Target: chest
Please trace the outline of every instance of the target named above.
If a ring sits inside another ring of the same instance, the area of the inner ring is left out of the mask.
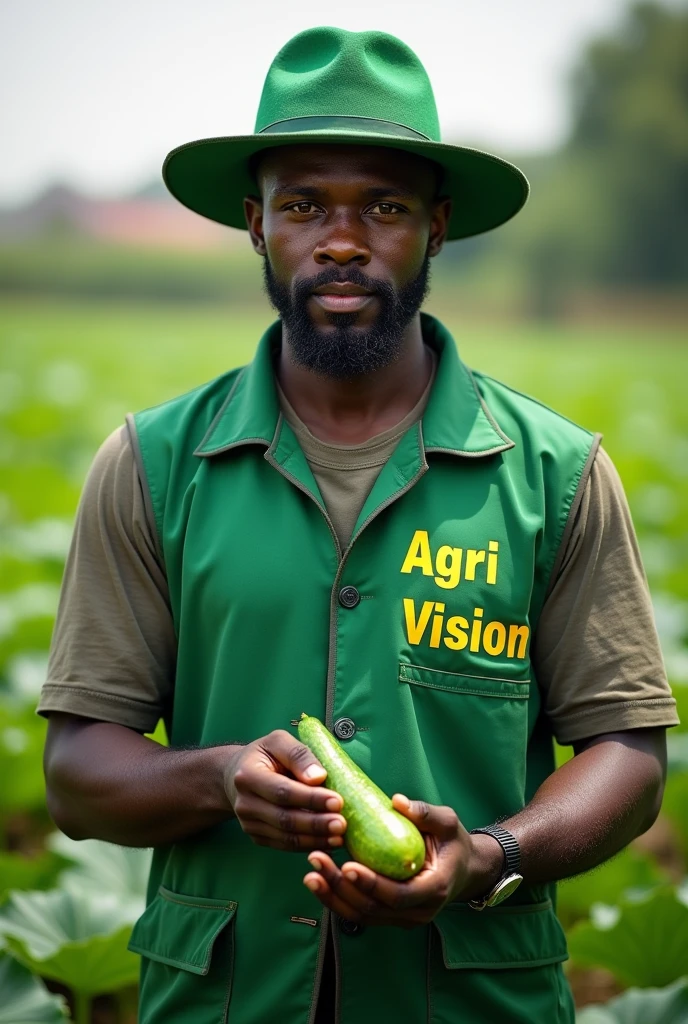
[[[500,466],[486,464],[462,470],[453,461],[437,459],[407,491],[367,502],[354,529],[354,541],[342,559],[320,500],[265,462],[249,455],[202,466],[188,499],[178,561],[177,596],[184,621],[217,637],[219,631],[248,630],[254,639],[262,633],[274,643],[288,630],[305,638],[330,627],[330,601],[345,588],[353,588],[353,606],[337,601],[342,642],[367,643],[372,652],[386,647],[414,662],[454,672],[481,670],[519,680],[527,676],[531,600],[541,572],[543,511],[534,492],[524,493]],[[381,639],[370,645],[370,630]]]

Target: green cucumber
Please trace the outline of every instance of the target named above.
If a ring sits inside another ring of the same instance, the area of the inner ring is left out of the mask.
[[[411,821],[393,808],[391,799],[355,764],[336,739],[318,718],[302,713],[298,728],[299,739],[312,751],[327,771],[327,778],[323,785],[341,795],[343,799],[342,813],[348,824],[343,838],[352,857],[376,872],[396,880],[408,879],[417,873],[424,864],[426,852],[425,842],[421,833]]]

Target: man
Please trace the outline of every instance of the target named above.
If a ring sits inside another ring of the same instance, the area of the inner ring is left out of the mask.
[[[163,172],[171,192],[197,212],[248,231],[280,319],[265,333],[252,364],[134,418],[102,446],[84,486],[40,710],[50,717],[46,759],[49,807],[57,825],[71,836],[155,848],[147,906],[130,943],[142,956],[141,1021],[262,1024],[410,1022],[571,1022],[574,1009],[562,971],[567,947],[553,908],[555,881],[600,864],[650,826],[660,805],[665,769],[664,728],[675,723],[632,525],[618,477],[595,437],[539,404],[465,367],[441,323],[421,313],[429,262],[446,241],[493,228],[518,212],[528,193],[521,171],[495,157],[440,143],[431,85],[415,54],[392,36],[318,28],[288,42],[269,69],[253,137],[201,140],[171,152]],[[396,883],[345,857],[343,804],[317,760],[295,735],[303,711],[322,717],[352,756],[426,836],[427,862],[415,878]],[[555,771],[551,735],[574,747],[574,759]],[[172,742],[168,750],[143,736],[163,716]]]

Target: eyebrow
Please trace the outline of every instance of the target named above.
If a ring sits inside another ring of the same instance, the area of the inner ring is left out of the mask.
[[[410,190],[397,187],[375,187],[366,190],[366,194],[371,198],[378,198],[389,197],[409,200],[418,198],[418,194]]]
[[[269,190],[273,198],[284,198],[296,195],[314,199],[326,196],[326,190],[312,186],[295,184],[290,186],[286,185],[278,185]],[[364,190],[367,198],[371,199],[387,197],[410,200],[418,198],[418,194],[410,190],[394,186],[386,187],[379,187],[375,186]]]
[[[298,185],[278,185],[269,190],[272,197],[279,198],[291,197],[295,195],[304,196],[310,198],[316,198],[320,197],[324,194],[323,190],[312,186]]]

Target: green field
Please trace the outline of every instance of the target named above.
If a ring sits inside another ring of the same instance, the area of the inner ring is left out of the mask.
[[[43,804],[40,752],[44,725],[31,714],[42,678],[72,520],[85,473],[99,443],[123,421],[124,414],[171,397],[250,359],[260,334],[271,320],[270,308],[99,304],[7,299],[0,303],[0,905],[8,888],[51,888],[57,877],[57,866],[29,869],[26,855],[40,850],[50,827]],[[466,362],[535,397],[592,430],[600,431],[626,487],[651,587],[668,671],[686,720],[688,712],[688,354],[685,334],[667,330],[464,324],[456,311],[445,317]],[[642,929],[635,939],[625,895],[630,889],[649,888],[651,913],[664,913],[662,901],[678,899],[672,886],[685,874],[688,849],[688,737],[685,726],[671,735],[671,767],[666,803],[669,855],[653,850],[621,856],[602,871],[562,887],[561,912],[566,927],[595,929],[593,905],[604,901],[620,908],[621,938],[613,947],[636,943],[636,967],[620,967],[584,937],[573,940],[580,964],[607,967],[619,986],[663,984],[680,975],[670,969],[643,967]],[[684,908],[685,950],[688,964],[688,908]]]
[[[28,616],[33,601],[42,612],[54,598],[73,514],[87,467],[101,441],[123,421],[125,413],[164,400],[250,359],[261,332],[271,322],[270,308],[227,308],[194,306],[74,304],[36,300],[4,301],[0,312],[0,679],[11,658],[45,648],[50,632]],[[456,314],[446,318],[466,362],[543,401],[591,430],[601,431],[626,487],[655,601],[669,668],[676,683],[688,682],[684,642],[688,637],[688,413],[684,384],[688,379],[688,346],[682,333],[612,328],[549,328],[536,325],[463,325]],[[7,608],[18,588],[25,588],[18,610]]]

